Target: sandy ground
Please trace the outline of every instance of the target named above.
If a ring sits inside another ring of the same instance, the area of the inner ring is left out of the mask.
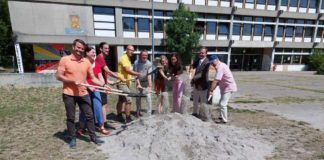
[[[126,160],[130,159],[137,160],[147,159],[154,160],[181,159],[179,160],[192,159],[217,160],[222,160],[226,159],[231,160],[241,159],[250,160],[258,160],[263,159],[271,154],[274,147],[271,143],[264,140],[254,132],[232,126],[224,125],[216,125],[215,123],[205,122],[190,115],[184,115],[176,113],[164,115],[156,115],[139,119],[127,127],[117,131],[112,136],[105,138],[106,143],[100,147],[103,152],[107,154],[108,158],[114,160]]]

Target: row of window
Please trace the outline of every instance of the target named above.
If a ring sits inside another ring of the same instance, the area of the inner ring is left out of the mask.
[[[309,55],[275,55],[274,58],[274,64],[307,64],[309,59]]]
[[[233,36],[255,36],[270,37],[274,36],[275,18],[269,18],[245,16],[234,16],[233,31]],[[302,37],[311,38],[314,31],[315,22],[314,20],[292,19],[288,19],[280,18],[278,28],[277,37],[282,38]],[[198,14],[198,20],[196,26],[196,30],[203,30],[206,35],[227,36],[229,35],[230,24],[228,20],[231,19],[229,15]],[[123,31],[140,32],[150,32],[151,27],[150,10],[146,10],[122,9],[123,17]],[[95,27],[99,25],[96,29],[96,33],[100,34],[104,30],[109,31],[114,33],[114,20],[109,22],[100,19],[100,17],[96,20],[96,15],[114,15],[114,8],[100,7],[94,7],[93,11],[95,16],[94,19]],[[172,12],[168,11],[155,11],[154,30],[158,33],[164,33],[165,24],[172,16]],[[320,25],[316,34],[316,38],[322,38],[324,34],[324,29],[323,27],[324,21],[319,21]],[[105,25],[110,27],[105,28],[100,26]]]
[[[311,49],[307,48],[275,48],[275,52],[278,53],[289,53],[287,54],[292,53],[305,53],[309,54],[311,53]]]
[[[295,7],[302,8],[316,8],[316,6],[320,4],[320,0],[281,0],[281,1],[280,5],[283,6]],[[202,0],[194,0],[194,2],[191,0],[172,0],[171,4],[175,2],[178,3],[182,2],[186,4],[208,5],[215,6],[219,6],[219,4],[223,4],[221,3],[227,2],[226,5],[220,5],[222,6],[226,6],[227,4],[229,8],[231,1],[229,0],[206,0],[208,1]],[[236,3],[251,4],[267,5],[271,5],[275,6],[278,4],[278,0],[235,0]],[[324,9],[324,5],[322,1],[321,9]],[[169,2],[168,0],[163,1],[165,2]],[[164,2],[162,1],[164,0],[160,0],[160,2]]]

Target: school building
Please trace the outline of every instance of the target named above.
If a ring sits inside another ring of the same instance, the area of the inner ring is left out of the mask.
[[[324,18],[324,3],[320,0],[67,0],[31,0],[27,1],[19,0],[8,0],[13,33],[17,37],[16,50],[18,64],[20,72],[23,72],[20,54],[34,54],[34,59],[37,65],[36,72],[51,72],[56,66],[58,61],[62,55],[62,51],[71,49],[71,44],[74,39],[79,38],[84,40],[88,43],[94,45],[104,41],[110,44],[110,55],[107,61],[112,71],[116,69],[118,58],[124,53],[126,44],[133,44],[137,54],[141,50],[145,49],[152,53],[152,27],[154,27],[154,33],[155,57],[167,53],[165,45],[165,30],[166,24],[172,17],[172,12],[178,8],[179,3],[184,3],[193,12],[197,13],[198,17],[195,30],[204,30],[199,44],[208,48],[208,55],[217,54],[223,62],[227,63],[232,70],[243,71],[270,71],[274,69],[278,71],[298,71],[307,70],[307,60],[316,48],[324,48],[323,38]],[[24,43],[33,45],[33,53],[21,53],[19,45]],[[154,26],[152,26],[152,1],[154,1]]]

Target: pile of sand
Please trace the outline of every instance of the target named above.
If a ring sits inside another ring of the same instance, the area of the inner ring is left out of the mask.
[[[233,126],[215,124],[215,123],[204,122],[190,115],[183,115],[175,113],[164,115],[155,115],[148,118],[143,118],[136,121],[124,129],[118,131],[111,136],[103,138],[105,140],[105,144],[100,147],[103,152],[107,154],[108,159],[128,160],[163,159],[161,160],[177,159],[181,160],[188,159],[221,160],[228,159],[239,159],[258,160],[265,159],[265,156],[270,155],[273,149],[271,144],[260,139],[251,131],[244,130]]]

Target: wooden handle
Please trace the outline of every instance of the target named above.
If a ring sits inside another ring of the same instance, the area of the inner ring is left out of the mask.
[[[96,86],[82,83],[80,85],[88,87],[91,87],[104,90],[108,90],[110,89],[108,89],[104,87]],[[115,89],[110,88],[112,89],[109,90],[116,92],[120,92],[120,93],[124,91],[116,89]]]
[[[96,90],[96,91],[104,93],[112,94],[117,95],[126,96],[129,94],[126,94],[118,92],[112,92],[100,90]]]

